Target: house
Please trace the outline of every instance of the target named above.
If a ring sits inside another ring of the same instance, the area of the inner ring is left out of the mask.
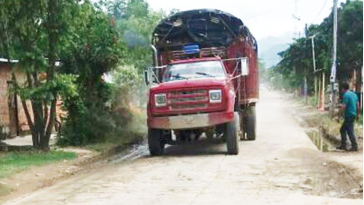
[[[14,94],[10,92],[12,85],[11,66],[7,59],[0,58],[0,139],[21,135],[29,132],[29,128],[22,105],[21,106],[20,98]],[[16,73],[17,80],[21,82],[25,80],[25,74],[20,72]],[[10,64],[14,65],[18,62],[16,60],[12,60]],[[31,106],[27,106],[31,109],[30,110],[31,118],[32,116]]]

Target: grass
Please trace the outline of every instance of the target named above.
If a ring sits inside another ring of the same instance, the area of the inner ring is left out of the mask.
[[[296,97],[297,101],[303,105],[308,106],[310,106],[314,108],[317,107],[315,100],[313,96],[307,96],[307,102],[305,102],[305,100],[304,96],[298,96],[300,97]]]
[[[328,116],[328,112],[323,113],[316,110],[313,97],[308,97],[307,102],[307,104],[305,104],[303,96],[298,98],[296,98],[299,103],[304,106],[310,106],[313,108],[311,109],[306,109],[302,110],[303,113],[310,112],[316,112],[316,114],[310,116],[310,115],[304,117],[305,120],[309,127],[314,127],[319,128],[324,131],[325,135],[325,138],[338,145],[339,144],[341,139],[340,136],[340,129],[343,122],[342,118],[339,123],[338,122]],[[355,121],[357,123],[354,127],[354,131],[358,138],[359,137],[363,137],[363,117],[364,116],[360,115],[359,119]]]
[[[71,152],[57,151],[51,151],[47,153],[34,151],[28,152],[13,152],[0,154],[0,179],[30,168],[32,166],[39,166],[50,163],[67,159],[68,160],[76,158],[76,153]]]
[[[363,112],[361,112],[361,115],[360,115],[358,120],[356,122],[358,123],[356,124],[363,125]]]
[[[11,188],[5,185],[1,184],[0,185],[0,197],[4,196],[10,193],[12,190]]]

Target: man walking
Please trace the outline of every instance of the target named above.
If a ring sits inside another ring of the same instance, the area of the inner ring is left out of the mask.
[[[346,135],[348,134],[349,138],[351,142],[351,147],[348,151],[358,151],[358,147],[355,136],[354,131],[354,122],[356,118],[357,115],[359,115],[359,103],[357,95],[353,92],[349,90],[349,86],[348,83],[343,83],[341,87],[341,91],[343,95],[342,105],[341,106],[339,112],[339,118],[341,115],[344,119],[344,121],[342,125],[340,130],[341,136],[341,145],[336,149],[347,150],[346,143],[347,139]]]

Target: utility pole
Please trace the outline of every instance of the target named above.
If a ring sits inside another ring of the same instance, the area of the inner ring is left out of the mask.
[[[295,28],[294,37],[297,38],[295,39],[300,38],[300,32],[297,32],[297,22],[299,22],[301,20],[299,16],[297,14],[297,0],[295,0],[295,11],[293,15],[291,16],[296,20],[295,23]]]
[[[315,36],[319,33],[315,33],[317,34],[313,34],[315,35],[308,37],[311,38],[312,48],[313,65],[314,81],[314,90],[315,94],[314,95],[314,102],[316,106],[317,104],[317,98],[318,100],[317,93],[317,77],[316,68],[315,53],[315,49],[314,40]]]
[[[331,117],[334,117],[335,106],[336,102],[336,90],[334,86],[335,86],[336,82],[336,78],[337,62],[337,0],[334,0],[333,12],[334,16],[333,27],[333,60],[332,65],[330,78],[331,88],[331,96],[330,113]]]

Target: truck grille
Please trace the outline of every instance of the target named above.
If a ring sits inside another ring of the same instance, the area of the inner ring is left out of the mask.
[[[208,107],[207,104],[196,104],[194,105],[172,105],[170,106],[171,110],[190,110],[198,108],[206,108]]]
[[[207,90],[188,90],[184,91],[176,91],[170,92],[170,97],[174,97],[176,96],[181,97],[181,96],[183,97],[185,95],[207,95]]]
[[[174,91],[170,92],[167,98],[168,98],[169,110],[174,111],[180,111],[187,110],[200,109],[207,108],[208,106],[209,101],[208,92],[207,90],[188,90],[186,91]]]

